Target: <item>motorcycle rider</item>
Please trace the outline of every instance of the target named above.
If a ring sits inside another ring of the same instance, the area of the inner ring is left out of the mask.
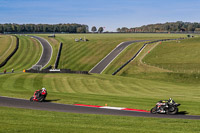
[[[171,98],[169,98],[168,103],[170,105],[174,104],[176,102]]]
[[[43,87],[41,90],[34,91],[36,92],[34,94],[35,96],[33,100],[36,101],[40,101],[40,99],[45,99],[47,95],[47,91],[46,88]]]
[[[176,102],[171,98],[168,99],[170,100],[164,100],[162,101],[162,105],[158,106],[158,111],[164,113],[165,113],[165,112],[164,108],[174,104]]]
[[[41,90],[42,94],[41,92],[42,95],[46,95],[47,93],[46,87],[45,89],[44,86]]]

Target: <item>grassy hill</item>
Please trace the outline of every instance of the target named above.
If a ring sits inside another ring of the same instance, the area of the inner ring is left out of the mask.
[[[14,36],[6,35],[0,35],[0,63],[2,63],[12,52],[15,48],[16,46],[16,38]]]
[[[54,56],[53,62],[52,60],[51,64],[54,64],[55,60],[55,57],[58,50],[59,45],[59,42],[63,42],[63,47],[61,55],[61,59],[59,64],[59,68],[68,68],[74,70],[84,70],[88,71],[90,70],[103,58],[119,44],[122,42],[126,41],[135,40],[151,40],[158,39],[173,38],[186,37],[186,35],[176,34],[57,34],[55,39],[51,38],[48,38],[48,35],[37,35],[46,39],[53,45],[54,51],[53,58]],[[84,39],[85,38],[89,40],[88,42],[75,42],[76,38],[80,39],[80,38]]]
[[[174,72],[189,73],[200,73],[200,62],[199,60],[200,56],[199,52],[200,48],[200,38],[198,37],[199,38],[195,38],[183,40],[179,42],[175,41],[163,43],[162,45],[158,45],[154,50],[145,57],[143,61],[152,66],[156,66],[157,67],[166,69],[170,70]]]
[[[180,42],[178,41],[174,41],[164,42],[161,44],[155,44],[157,43],[147,45],[145,48],[135,60],[130,63],[120,71],[117,75],[123,76],[143,78],[146,79],[150,79],[166,81],[179,82],[198,82],[199,74],[200,71],[198,58],[198,51],[200,48],[200,46],[198,42],[200,39],[198,36],[196,38],[181,40]],[[123,53],[112,63],[110,65],[105,71],[104,73],[108,74],[112,74],[113,70],[112,68],[116,69],[120,67],[119,66],[123,64],[134,55],[137,48],[133,45],[131,45],[126,49],[126,53],[127,54]]]
[[[23,36],[18,36],[19,38],[19,48],[12,58],[10,59],[4,67],[0,68],[0,72],[3,72],[4,69],[8,70],[6,71],[11,71],[11,69],[14,69],[16,71],[22,71],[24,69],[28,69],[38,61],[40,57],[42,50],[42,48],[40,44],[35,40],[29,37]]]
[[[88,75],[66,74],[43,74],[17,73],[4,75],[0,75],[0,91],[3,96],[15,97],[28,99],[32,96],[34,91],[46,86],[48,93],[47,100],[56,100],[53,102],[69,104],[80,104],[103,105],[132,108],[150,110],[158,100],[165,99],[172,97],[176,102],[181,103],[180,111],[185,111],[191,115],[200,115],[200,81],[199,83],[200,74],[196,73],[198,71],[196,66],[192,67],[187,66],[187,64],[198,63],[198,57],[197,52],[200,46],[198,44],[199,38],[193,38],[184,40],[180,42],[173,41],[160,44],[151,44],[146,47],[136,59],[119,72],[116,76],[112,76],[113,69],[117,68],[133,56],[143,43],[136,43],[128,47],[125,52],[122,52],[119,56],[101,75],[95,74]],[[166,119],[148,118],[123,117],[115,116],[91,115],[64,113],[18,109],[0,107],[1,111],[0,117],[4,119],[0,123],[5,126],[0,126],[0,131],[15,132],[31,132],[40,131],[44,126],[33,126],[36,125],[43,125],[49,127],[47,131],[64,132],[126,132],[158,132],[165,128],[167,132],[199,132],[199,120],[193,120]],[[60,41],[64,42],[59,68],[70,68],[74,70],[89,70],[116,46],[121,42],[128,40],[140,40],[138,39],[152,40],[156,39],[185,37],[187,35],[169,34],[59,34],[55,39],[49,38],[45,35],[39,35],[49,40],[54,49],[54,57]],[[87,42],[74,42],[75,38],[85,37],[90,40]],[[23,44],[29,44],[30,38],[20,36],[21,40],[25,40]],[[178,71],[180,66],[176,65],[176,60],[183,65],[182,71]],[[26,57],[23,49],[21,57]],[[182,58],[184,52],[187,58]],[[39,121],[40,117],[46,118]],[[26,63],[19,66],[20,69]],[[15,66],[17,66],[21,63],[16,63]],[[197,70],[195,73],[190,70]],[[162,65],[166,63],[171,65]],[[37,42],[33,46],[37,46]],[[29,61],[29,65],[33,63]],[[24,123],[19,125],[18,123]],[[52,63],[54,62],[52,58]]]

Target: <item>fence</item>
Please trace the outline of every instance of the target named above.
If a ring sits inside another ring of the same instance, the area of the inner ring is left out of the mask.
[[[61,41],[59,49],[56,60],[54,67],[55,65],[55,69],[57,69],[59,62],[62,48],[62,44],[63,45]]]
[[[38,70],[29,69],[31,70],[25,70],[25,72],[30,73],[64,73],[79,74],[89,74],[88,71],[71,71],[71,69],[44,69],[40,71]]]

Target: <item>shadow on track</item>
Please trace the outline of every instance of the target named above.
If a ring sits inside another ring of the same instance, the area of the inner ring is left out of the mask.
[[[48,102],[59,101],[61,99],[55,99],[51,100],[46,100],[43,102]]]
[[[178,115],[183,115],[190,114],[186,111],[181,111],[176,114]]]

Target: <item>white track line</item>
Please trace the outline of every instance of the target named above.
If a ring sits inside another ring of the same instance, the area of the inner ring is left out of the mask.
[[[127,108],[115,107],[103,106],[104,107],[98,107],[100,108],[107,109],[118,110],[122,110]]]
[[[44,51],[44,48],[41,42],[37,39],[33,37],[30,38],[32,38],[39,42],[42,47],[42,52],[40,58],[37,62],[36,64],[32,65],[33,66],[37,64],[41,59]],[[29,71],[32,67],[28,69]]]
[[[121,43],[117,46],[107,55],[99,62],[89,71],[89,73],[98,65],[107,57],[117,48],[122,44],[125,42],[123,42]],[[101,71],[101,73],[102,73],[102,72]]]
[[[139,55],[145,48],[147,45],[147,43],[136,56],[131,62],[136,59]]]
[[[130,45],[127,45],[122,51],[115,56],[115,58],[113,58],[107,66],[102,70],[100,74],[102,74],[102,72],[115,60],[126,48]],[[132,44],[131,42],[130,46]],[[119,47],[118,45],[117,47]],[[121,45],[121,44],[120,43],[120,45]]]
[[[53,49],[51,45],[46,39],[42,38],[43,39],[51,46],[51,56],[49,60],[41,69],[45,67],[50,61],[52,57],[53,51]],[[30,37],[34,39],[35,39],[41,44],[42,48],[42,53],[40,57],[40,58],[36,64],[33,65],[35,65],[41,60],[44,50],[44,48],[40,40],[36,39],[38,38]],[[29,71],[32,67],[28,69]]]
[[[50,61],[51,60],[53,53],[53,49],[51,45],[46,39],[42,38],[43,39],[50,45],[51,49],[51,56],[48,62],[47,63],[47,64],[43,65],[45,66],[41,68],[44,68]]]

